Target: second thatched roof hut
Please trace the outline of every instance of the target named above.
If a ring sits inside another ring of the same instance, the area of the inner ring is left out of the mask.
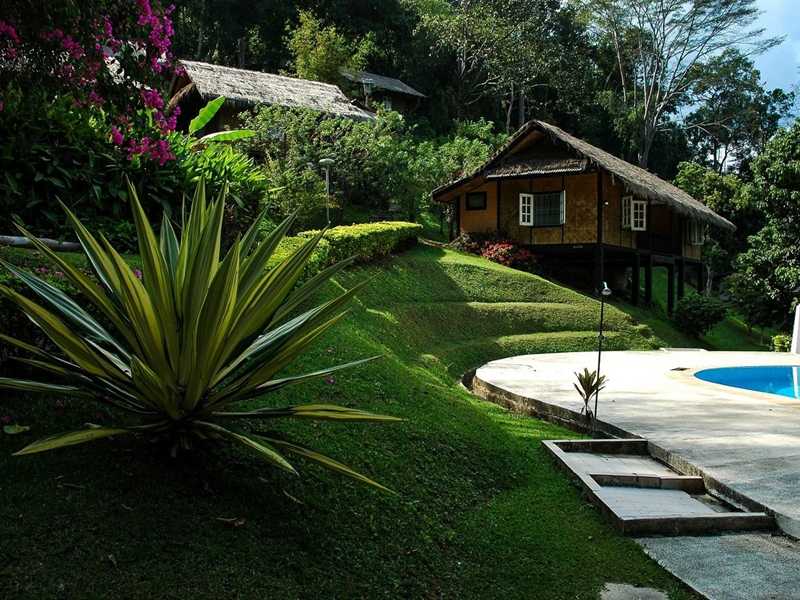
[[[182,107],[178,125],[186,125],[206,103],[220,96],[225,96],[226,100],[214,123],[210,124],[209,131],[220,130],[226,126],[237,127],[239,123],[236,115],[257,105],[276,105],[293,108],[308,108],[339,117],[362,121],[375,119],[374,114],[352,104],[337,86],[324,83],[193,61],[184,60],[179,62],[185,73],[174,78],[170,90],[170,104]]]

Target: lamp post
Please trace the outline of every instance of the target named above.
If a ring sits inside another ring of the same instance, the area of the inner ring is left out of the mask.
[[[319,164],[325,168],[326,180],[326,216],[327,224],[330,225],[330,182],[329,169],[335,164],[335,160],[330,158],[324,158],[319,161]]]
[[[610,296],[613,292],[608,287],[606,282],[604,280],[600,298],[601,300],[601,306],[598,341],[598,359],[596,375],[597,388],[595,394],[594,416],[592,424],[592,438],[596,437],[596,430],[598,403],[600,388],[600,371],[602,347],[605,337],[603,333],[604,315],[604,305],[606,298]]]

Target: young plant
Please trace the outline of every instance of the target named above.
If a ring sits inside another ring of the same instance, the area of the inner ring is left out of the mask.
[[[310,404],[280,407],[236,408],[240,402],[371,360],[365,359],[310,373],[277,378],[278,373],[306,350],[344,315],[338,310],[368,282],[363,282],[332,300],[295,315],[297,308],[351,261],[346,260],[328,268],[294,289],[323,232],[266,271],[267,262],[290,226],[291,216],[257,246],[255,242],[263,213],[220,261],[220,250],[225,192],[208,205],[202,179],[195,192],[190,215],[184,214],[180,240],[165,215],[157,239],[132,186],[130,192],[142,265],[140,281],[103,236],[98,240],[62,205],[95,274],[93,280],[23,230],[36,246],[110,322],[118,335],[114,335],[62,291],[3,260],[5,267],[37,293],[43,302],[37,303],[2,285],[0,294],[18,305],[64,353],[65,359],[3,334],[0,338],[34,355],[22,361],[48,375],[40,381],[0,378],[0,387],[35,393],[53,393],[98,402],[139,420],[139,424],[123,427],[95,427],[48,436],[18,451],[18,456],[128,433],[169,440],[173,455],[201,440],[226,440],[249,449],[274,466],[296,473],[282,453],[298,456],[375,487],[387,489],[333,459],[272,432],[248,428],[237,421],[287,418],[362,421],[394,421],[398,419],[334,405]],[[50,382],[55,375],[62,383]]]
[[[583,373],[574,372],[578,382],[573,384],[584,402],[584,406],[581,410],[581,414],[586,419],[587,427],[594,426],[594,414],[590,406],[590,399],[605,387],[604,385],[606,377],[602,375],[598,380],[597,371],[589,372],[588,368],[584,368]]]

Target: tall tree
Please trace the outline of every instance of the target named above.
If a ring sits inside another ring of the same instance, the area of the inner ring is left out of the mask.
[[[745,162],[763,151],[767,142],[777,131],[782,121],[791,114],[794,97],[794,92],[785,93],[781,88],[770,91],[765,90],[758,71],[751,60],[739,50],[731,48],[712,58],[698,69],[698,76],[691,86],[691,95],[694,100],[694,108],[686,117],[684,122],[688,137],[694,146],[695,160],[711,168],[719,174],[741,166]]]
[[[530,91],[561,57],[569,53],[568,47],[561,44],[566,38],[562,31],[572,24],[571,18],[563,19],[563,15],[572,13],[572,9],[555,0],[408,0],[420,13],[420,29],[432,38],[435,53],[450,55],[454,67],[451,94],[459,120],[466,118],[471,108],[489,97],[500,99],[509,98],[511,105],[521,92]]]
[[[750,54],[762,52],[780,42],[778,38],[763,39],[763,29],[750,29],[759,14],[755,0],[585,0],[586,8],[592,16],[592,24],[599,42],[608,46],[613,52],[615,73],[609,73],[618,86],[619,100],[635,130],[635,144],[638,165],[646,168],[653,142],[666,116],[680,104],[692,100],[688,95],[699,65],[729,48],[746,46]]]
[[[766,213],[767,221],[763,229],[750,239],[751,249],[741,255],[737,263],[738,270],[751,280],[761,281],[780,316],[779,321],[785,321],[795,300],[795,291],[800,285],[800,209],[800,118],[789,128],[780,130],[767,144],[764,152],[754,160],[752,166],[754,178],[747,190]]]

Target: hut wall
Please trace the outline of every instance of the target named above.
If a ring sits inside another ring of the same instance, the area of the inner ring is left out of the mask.
[[[494,230],[498,228],[497,219],[497,187],[496,182],[485,182],[484,184],[467,192],[460,195],[458,200],[460,209],[460,227],[461,233],[468,232],[481,232],[489,230]],[[486,193],[486,209],[470,210],[466,210],[466,201],[468,193]]]
[[[596,215],[597,180],[595,174],[569,176],[539,177],[524,179],[510,179],[502,181],[500,226],[512,239],[524,244],[562,244],[591,243],[595,241],[597,232]],[[565,191],[565,222],[564,226],[540,227],[523,226],[519,224],[519,193],[539,193],[558,192]]]
[[[702,246],[689,244],[686,241],[686,237],[683,233],[683,257],[690,259],[697,260],[701,260]]]
[[[622,186],[608,175],[604,173],[602,182],[603,190],[603,243],[629,248],[635,247],[636,239],[630,230],[623,230],[621,226],[622,204],[622,198],[626,193]]]
[[[243,125],[242,120],[238,118],[238,115],[246,109],[240,108],[235,108],[225,104],[220,110],[217,115],[218,119],[219,129],[221,131],[227,128],[234,129],[240,129]]]

